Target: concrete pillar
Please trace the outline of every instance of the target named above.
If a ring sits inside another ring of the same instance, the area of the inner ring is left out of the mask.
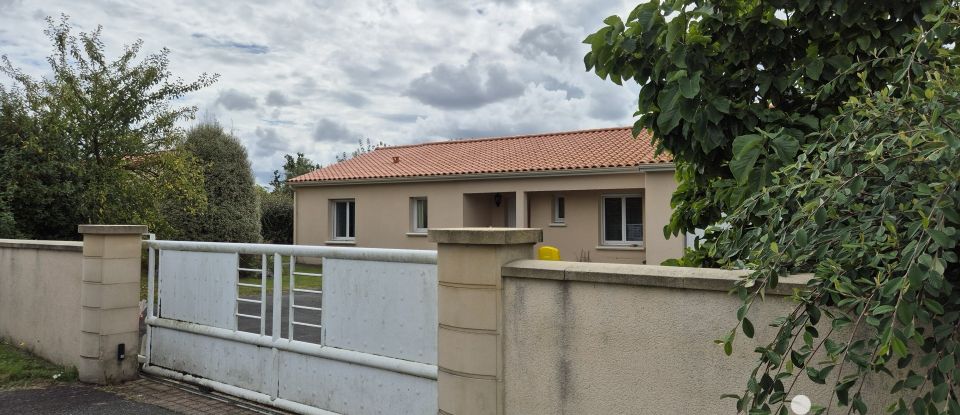
[[[80,318],[81,324],[81,357],[78,369],[80,381],[99,384],[116,383],[136,378],[138,371],[137,355],[140,341],[139,324],[139,301],[141,266],[141,235],[147,232],[147,227],[139,225],[80,225],[77,231],[83,235],[83,251]],[[122,343],[125,355],[121,361],[118,355],[118,347]]]
[[[515,227],[520,228],[525,228],[528,226],[527,211],[528,213],[527,204],[527,198],[526,192],[519,190],[515,192]]]
[[[469,414],[502,414],[504,390],[502,292],[501,266],[516,259],[533,259],[533,245],[542,241],[542,231],[538,229],[510,228],[464,228],[460,229],[429,229],[430,241],[438,243],[438,315],[439,319],[438,342],[438,400],[440,414],[464,415]]]
[[[684,248],[684,236],[664,238],[663,229],[669,222],[672,213],[671,198],[678,185],[672,171],[652,171],[646,173],[644,199],[644,242],[646,254],[646,265],[659,265],[665,260],[682,256]]]

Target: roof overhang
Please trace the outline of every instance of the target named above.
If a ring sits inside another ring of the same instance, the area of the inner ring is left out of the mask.
[[[675,167],[674,163],[651,163],[634,166],[602,168],[532,171],[516,172],[468,174],[423,176],[412,176],[381,178],[313,181],[295,182],[288,182],[289,186],[294,188],[305,187],[332,186],[421,182],[457,181],[476,180],[561,177],[638,173],[662,171],[673,171]]]

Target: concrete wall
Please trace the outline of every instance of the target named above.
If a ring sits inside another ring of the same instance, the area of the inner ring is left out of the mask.
[[[18,344],[22,342],[28,350],[54,363],[75,367],[79,365],[80,319],[81,298],[82,242],[0,240],[0,337]]]
[[[307,245],[341,245],[345,243],[331,241],[329,206],[332,199],[356,199],[356,240],[348,245],[367,247],[422,249],[437,249],[424,235],[410,233],[410,197],[426,197],[429,203],[429,228],[504,226],[504,209],[515,197],[517,227],[544,227],[544,244],[559,246],[563,260],[580,261],[582,252],[589,256],[590,261],[630,263],[657,263],[682,254],[683,238],[663,239],[662,228],[670,218],[669,200],[676,186],[672,170],[574,176],[437,181],[410,181],[390,183],[310,186],[296,186],[295,225],[295,243]],[[600,195],[607,193],[639,193],[644,195],[644,247],[602,247],[600,243]],[[565,227],[549,227],[552,217],[552,195],[560,193],[567,197],[567,219]],[[493,206],[493,193],[501,193],[505,197],[500,207]]]
[[[728,357],[713,340],[726,334],[736,323],[736,311],[741,302],[727,292],[741,274],[733,271],[636,265],[573,263],[529,260],[509,263],[503,267],[503,320],[504,413],[519,414],[543,413],[736,414],[734,399],[720,399],[721,394],[741,393],[755,364],[757,342],[738,333],[733,355]],[[757,303],[748,315],[756,328],[756,339],[770,339],[775,329],[767,325],[776,317],[788,314],[794,305],[784,294],[802,286],[806,278],[795,276],[783,279],[775,292],[768,292],[766,303]],[[826,386],[813,384],[803,374],[790,396],[801,393],[810,397],[814,404],[825,405],[832,394]],[[885,398],[890,385],[867,384],[864,390],[869,396]],[[871,409],[871,413],[883,413],[881,404]]]
[[[77,230],[84,238],[83,242],[0,240],[0,337],[18,344],[22,342],[28,350],[54,363],[76,367],[80,381],[94,383],[115,383],[136,378],[138,374],[137,352],[139,348],[139,296],[141,237],[148,229],[143,225],[80,225]],[[121,343],[126,352],[122,357],[119,353]]]

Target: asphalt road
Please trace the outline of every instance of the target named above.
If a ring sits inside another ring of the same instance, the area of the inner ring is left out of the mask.
[[[56,415],[104,415],[125,414],[160,415],[177,415],[177,413],[153,405],[132,401],[111,393],[106,392],[87,385],[70,385],[38,389],[23,389],[4,391],[0,391],[0,414],[33,414]]]

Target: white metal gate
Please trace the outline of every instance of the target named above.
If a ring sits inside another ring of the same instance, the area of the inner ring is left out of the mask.
[[[436,251],[168,241],[144,241],[148,248],[148,279],[147,332],[143,371],[174,378],[294,412],[318,414],[437,414],[437,289]],[[322,278],[322,289],[298,286],[297,278]],[[322,272],[303,271],[302,261],[322,262]]]

